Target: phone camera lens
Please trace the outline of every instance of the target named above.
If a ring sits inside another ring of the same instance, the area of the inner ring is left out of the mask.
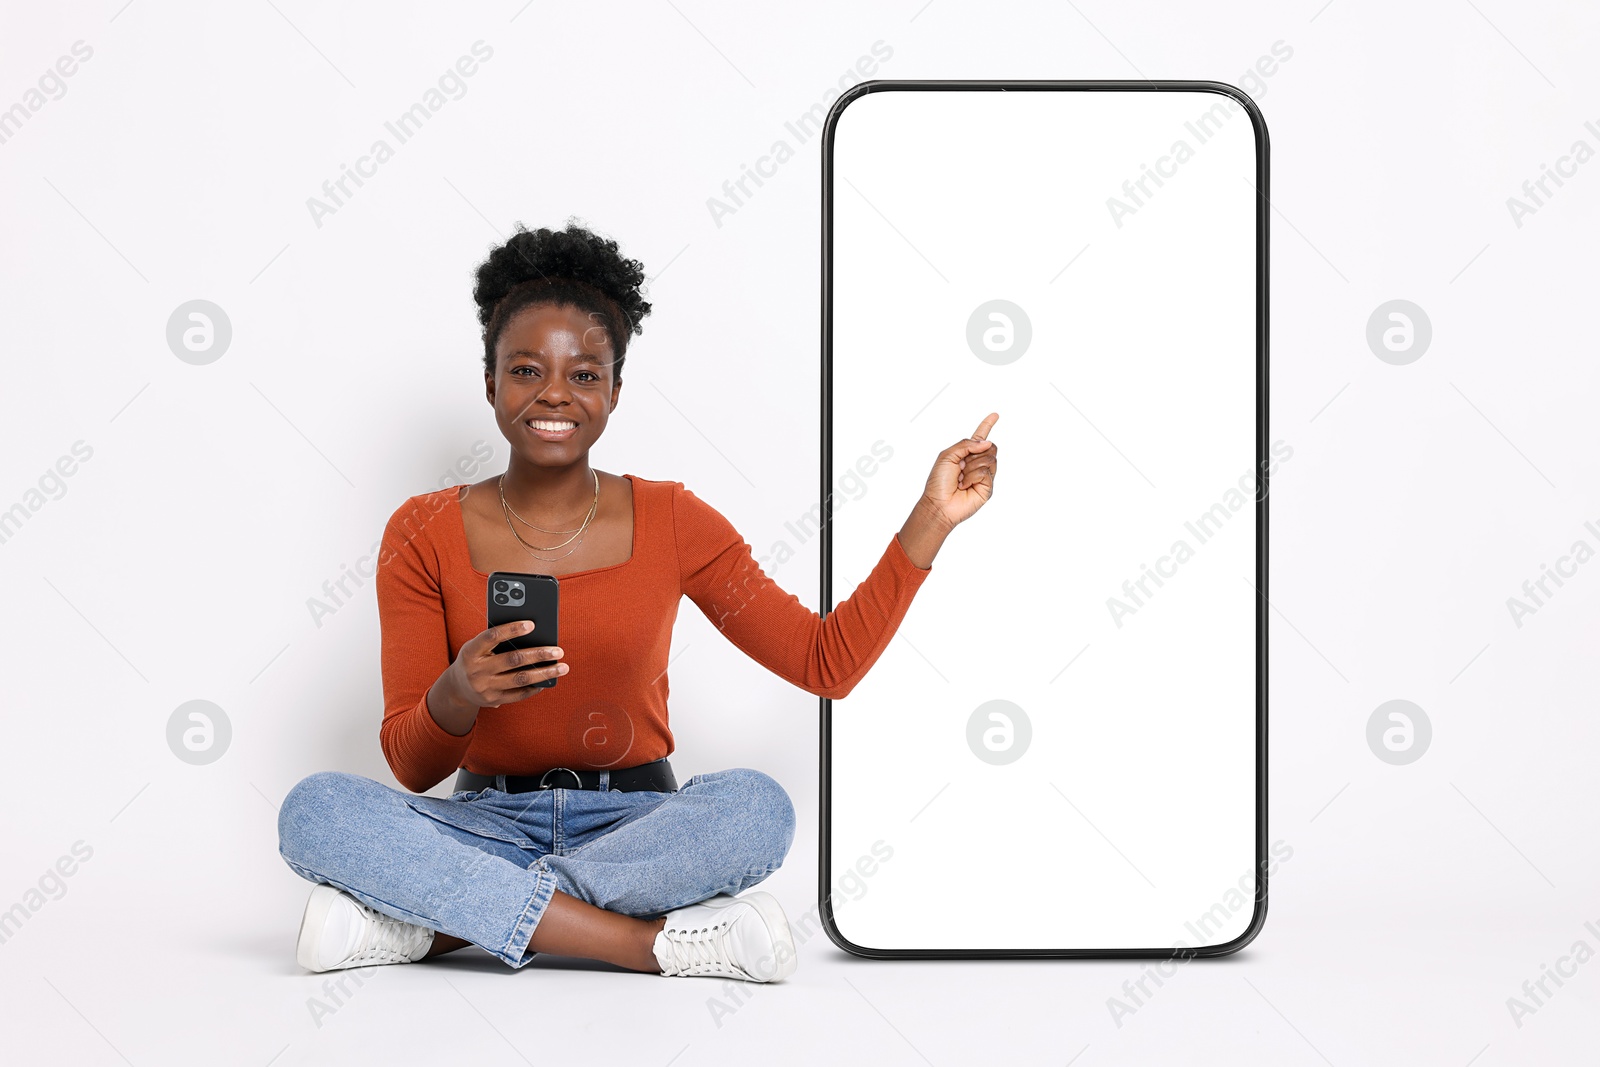
[[[494,596],[495,603],[501,605],[505,605],[510,602],[508,597],[503,593],[496,593]]]
[[[508,583],[503,580],[497,580],[495,583],[495,591],[504,593],[508,588]]]

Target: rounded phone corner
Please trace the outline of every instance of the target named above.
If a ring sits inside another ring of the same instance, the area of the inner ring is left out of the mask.
[[[848,939],[840,929],[835,918],[830,897],[824,897],[819,900],[819,913],[823,930],[834,945],[853,956],[869,959],[885,959],[892,958],[893,954],[885,950],[859,945]]]

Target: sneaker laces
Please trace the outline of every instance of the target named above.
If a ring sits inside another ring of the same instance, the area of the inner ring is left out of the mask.
[[[357,905],[367,922],[359,947],[349,958],[351,964],[371,963],[380,964],[413,962],[424,947],[430,944],[434,933],[431,929],[388,916],[356,900]]]
[[[668,975],[686,974],[693,975],[705,973],[743,975],[748,973],[732,959],[727,944],[727,936],[732,922],[725,921],[711,926],[672,930],[664,929],[661,933],[667,949],[668,965],[662,972]]]

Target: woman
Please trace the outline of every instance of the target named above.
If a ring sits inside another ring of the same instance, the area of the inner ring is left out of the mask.
[[[824,620],[766,577],[735,528],[681,483],[597,472],[589,458],[619,400],[627,345],[652,307],[641,298],[642,266],[618,254],[617,245],[569,222],[565,231],[520,229],[476,271],[487,399],[512,452],[505,474],[473,485],[413,496],[388,520],[376,577],[385,709],[379,742],[405,793],[359,775],[323,771],[298,782],[280,806],[280,853],[295,872],[315,883],[302,921],[296,959],[311,971],[416,961],[474,943],[516,968],[540,952],[595,959],[642,972],[774,981],[795,969],[794,942],[779,903],[766,892],[744,892],[778,868],[792,843],[795,814],[784,788],[761,771],[734,769],[696,775],[679,787],[670,769],[666,671],[673,619],[686,594],[735,645],[785,679],[815,695],[843,698],[887,645],[950,530],[977,511],[991,494],[998,448],[985,438],[998,416],[938,456],[924,493],[866,581]],[[496,654],[499,643],[534,630],[532,622],[484,629],[488,575],[495,571],[544,573],[560,580],[559,643]],[[457,776],[449,798],[417,796],[453,773]]]

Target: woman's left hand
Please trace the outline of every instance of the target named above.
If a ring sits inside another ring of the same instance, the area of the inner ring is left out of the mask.
[[[993,480],[997,465],[998,446],[986,438],[999,416],[991,412],[980,424],[974,435],[941,452],[928,479],[923,499],[931,512],[951,528],[971,517],[993,494]]]

